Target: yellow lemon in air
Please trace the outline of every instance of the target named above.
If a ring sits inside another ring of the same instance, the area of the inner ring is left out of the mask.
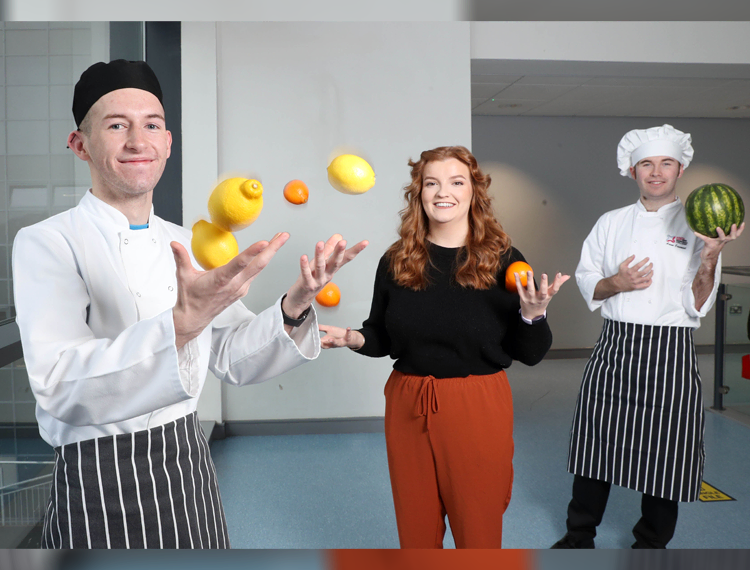
[[[205,220],[199,220],[192,229],[191,247],[195,258],[204,269],[209,270],[219,267],[227,263],[238,254],[238,244],[232,233],[224,230]]]
[[[220,182],[214,189],[209,197],[208,208],[212,223],[225,231],[232,232],[240,230],[248,226],[256,220],[263,207],[263,186],[257,179],[231,178]]]
[[[346,194],[361,194],[367,191],[375,185],[375,174],[372,168],[367,161],[355,155],[345,154],[335,158],[327,168],[329,183],[337,190]]]

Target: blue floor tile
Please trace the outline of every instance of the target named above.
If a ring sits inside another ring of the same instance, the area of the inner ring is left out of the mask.
[[[398,548],[383,433],[285,436],[233,437],[212,444],[232,545],[236,548]],[[573,478],[566,470],[569,431],[585,360],[547,360],[532,369],[516,363],[508,372],[514,396],[515,432],[515,477],[513,497],[504,519],[504,546],[508,548],[547,548],[564,534],[566,510]],[[750,428],[707,410],[705,480],[737,500],[729,502],[681,504],[677,532],[669,548],[750,548],[750,483]],[[596,540],[598,548],[628,548],[633,541],[630,530],[640,516],[640,493],[613,486],[608,507]],[[710,385],[711,360],[704,358],[700,361],[706,387]],[[454,547],[450,534],[444,546]]]

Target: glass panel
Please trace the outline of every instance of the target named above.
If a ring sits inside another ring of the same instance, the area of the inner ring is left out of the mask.
[[[22,358],[5,366],[0,369],[0,467],[4,461],[15,460],[38,460],[49,461],[53,454],[52,449],[39,435],[35,414],[35,400],[31,390],[25,365]]]
[[[91,184],[88,167],[66,148],[67,135],[76,127],[71,112],[73,88],[81,73],[94,62],[109,59],[109,25],[104,22],[94,22],[13,24],[5,22],[0,28],[0,320],[14,315],[11,260],[13,239],[20,229],[76,205]],[[24,363],[21,359],[0,368],[0,548],[40,547],[40,523],[49,494],[54,450],[40,437],[35,415],[35,403]]]
[[[34,404],[24,364],[21,359],[0,369],[0,545],[6,548],[27,544],[37,546],[39,542],[28,538],[38,532],[39,521],[42,519],[50,488],[54,454],[52,448],[40,437],[34,414]]]
[[[8,298],[10,263],[13,239],[20,228],[35,223],[76,204],[77,200],[65,200],[70,195],[76,196],[78,187],[88,188],[90,181],[88,170],[66,147],[67,134],[75,128],[71,110],[73,88],[81,72],[95,61],[105,59],[109,49],[108,23],[54,23],[39,22],[31,26],[12,27],[0,35],[2,46],[0,53],[0,110],[8,113],[0,118],[0,269],[0,307],[5,315],[15,313],[8,305],[12,300]]]
[[[724,397],[724,406],[750,415],[750,362],[746,363],[743,371],[743,356],[746,361],[750,361],[750,341],[749,335],[750,303],[750,285],[726,285],[726,293],[732,297],[726,301],[726,327],[724,369],[724,385],[728,387],[729,391]]]

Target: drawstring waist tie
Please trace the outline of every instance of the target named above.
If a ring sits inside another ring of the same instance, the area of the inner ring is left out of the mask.
[[[426,416],[427,420],[427,428],[429,431],[430,416],[432,415],[428,412],[438,413],[439,409],[439,400],[437,391],[436,378],[430,375],[423,378],[422,386],[417,401],[417,415],[422,416]]]

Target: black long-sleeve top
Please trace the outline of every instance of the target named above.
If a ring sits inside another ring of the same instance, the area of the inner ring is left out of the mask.
[[[541,361],[552,344],[552,335],[546,319],[528,325],[521,318],[519,296],[505,290],[505,271],[512,262],[526,260],[514,247],[506,253],[497,276],[497,284],[486,291],[458,286],[452,278],[461,248],[445,248],[428,242],[431,263],[427,267],[430,284],[425,290],[415,291],[396,284],[390,274],[386,257],[381,258],[377,271],[370,315],[360,330],[366,342],[357,352],[374,357],[389,355],[396,360],[393,367],[402,373],[423,376],[431,375],[437,378],[461,377],[492,374],[511,365],[513,359],[531,366]]]

